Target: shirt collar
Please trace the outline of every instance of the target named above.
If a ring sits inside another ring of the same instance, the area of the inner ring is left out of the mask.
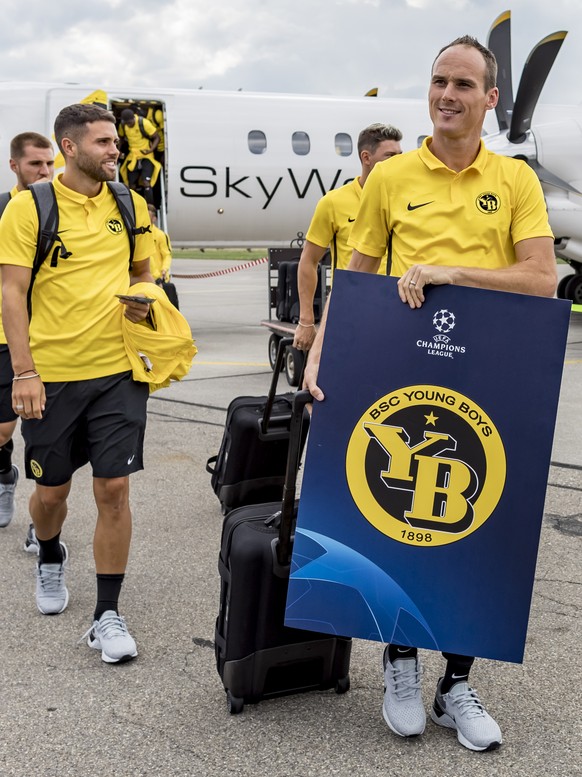
[[[426,136],[418,152],[421,159],[430,170],[441,169],[449,170],[449,168],[442,162],[430,151],[429,144],[433,136]],[[482,139],[479,140],[479,151],[474,161],[464,170],[474,169],[483,174],[487,163],[488,151]]]
[[[67,187],[61,181],[62,174],[60,174],[54,179],[53,184],[57,194],[81,205],[85,205],[89,201],[93,203],[97,206],[101,204],[101,203],[107,195],[108,188],[105,183],[102,182],[101,189],[97,195],[91,198]]]

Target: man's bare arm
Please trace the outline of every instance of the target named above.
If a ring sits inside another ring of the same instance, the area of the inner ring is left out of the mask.
[[[303,351],[308,351],[312,345],[316,332],[314,324],[314,311],[313,306],[318,277],[318,266],[327,249],[306,240],[301,255],[298,267],[298,286],[300,306],[300,323],[297,327],[294,338],[294,347]]]
[[[317,380],[320,360],[327,318],[327,313],[331,297],[331,292],[327,300],[318,331],[309,353],[307,364],[305,369],[303,387],[308,389],[314,398],[321,402],[324,398],[324,395],[321,389],[317,384]],[[381,261],[381,257],[374,257],[363,254],[354,249],[348,270],[361,272],[376,273]]]
[[[2,318],[15,376],[23,374],[34,376],[35,367],[29,343],[29,319],[27,305],[27,298],[31,275],[31,269],[12,265],[2,265]],[[46,397],[43,383],[38,376],[13,381],[12,401],[14,410],[23,418],[41,418],[46,404]]]
[[[409,304],[411,308],[419,308],[425,300],[423,289],[428,285],[452,284],[534,295],[551,297],[555,293],[557,281],[556,262],[553,247],[553,240],[547,236],[522,240],[515,245],[516,263],[508,267],[497,269],[489,269],[459,266],[450,267],[426,265],[414,265],[398,280],[398,289],[401,300]]]
[[[134,323],[138,323],[148,317],[150,304],[137,303],[132,301],[119,301],[126,306],[124,314],[126,318]],[[150,272],[149,263],[149,258],[135,263],[133,263],[132,272],[130,278],[130,286],[142,282],[154,283],[153,277]]]

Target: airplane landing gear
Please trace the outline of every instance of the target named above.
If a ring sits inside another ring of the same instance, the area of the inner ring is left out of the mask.
[[[559,299],[567,299],[578,305],[582,305],[582,273],[574,273],[563,277],[558,284],[556,294]]]

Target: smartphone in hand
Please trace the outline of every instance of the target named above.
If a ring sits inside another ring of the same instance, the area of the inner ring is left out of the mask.
[[[156,299],[148,297],[134,295],[116,294],[115,296],[119,298],[123,302],[134,302],[142,304],[150,304],[156,301]]]

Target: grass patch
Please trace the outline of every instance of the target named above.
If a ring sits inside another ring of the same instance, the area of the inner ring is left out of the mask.
[[[189,249],[173,248],[172,253],[174,259],[192,259],[231,260],[239,262],[251,261],[257,259],[267,256],[267,248],[252,249],[248,250],[244,248],[232,249],[222,249],[208,248],[203,250],[194,248]]]

